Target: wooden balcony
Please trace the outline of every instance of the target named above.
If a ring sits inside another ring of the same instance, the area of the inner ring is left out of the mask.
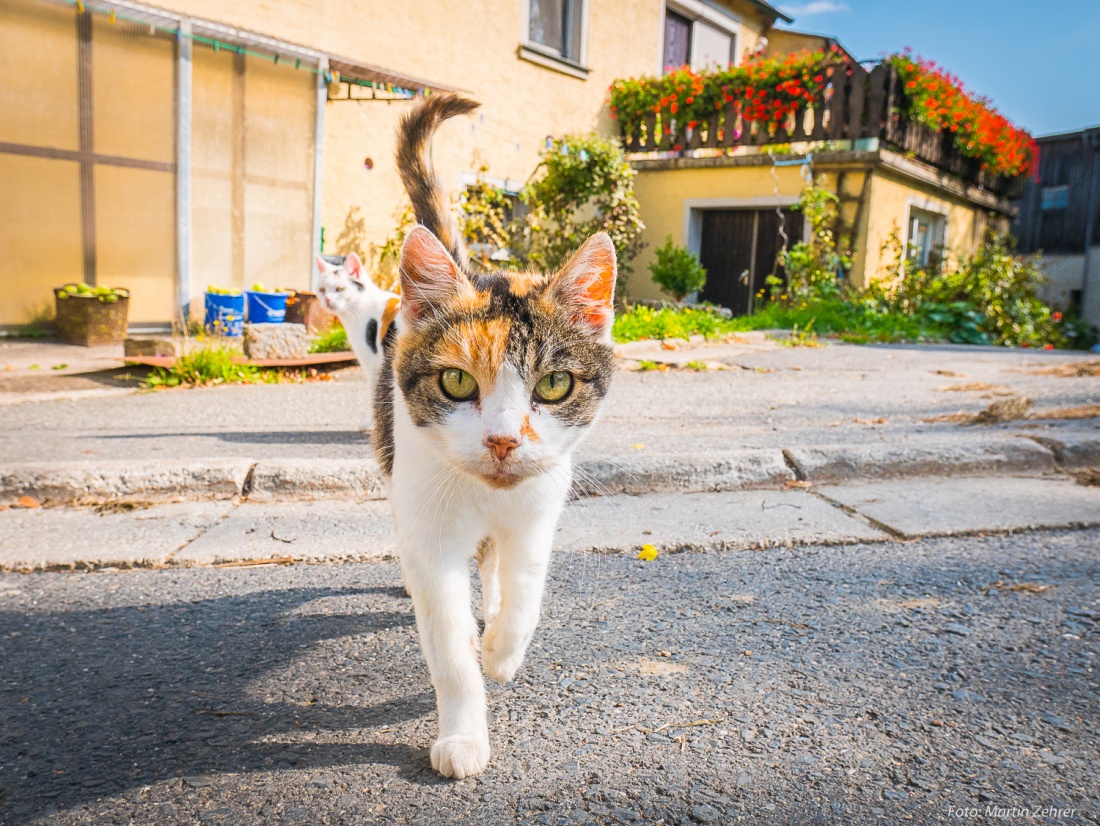
[[[909,120],[902,115],[900,83],[895,68],[879,63],[869,71],[855,63],[838,63],[821,70],[830,78],[816,101],[778,123],[743,119],[738,100],[727,103],[723,109],[692,127],[653,112],[631,127],[623,126],[624,147],[628,153],[660,152],[686,155],[697,150],[727,150],[739,147],[877,139],[879,143],[1005,198],[1017,198],[1022,192],[1026,177],[992,176],[982,170],[980,160],[965,156],[954,146],[952,132],[940,132]]]

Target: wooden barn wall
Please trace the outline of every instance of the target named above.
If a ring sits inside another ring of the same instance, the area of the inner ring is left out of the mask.
[[[1019,239],[1021,252],[1041,251],[1058,254],[1079,253],[1083,251],[1093,159],[1096,152],[1086,145],[1079,134],[1062,139],[1040,142],[1040,183],[1029,182],[1019,203],[1020,211],[1012,229]],[[1067,207],[1063,210],[1041,210],[1042,188],[1062,186],[1069,186]],[[1092,245],[1100,244],[1100,197],[1096,198]]]

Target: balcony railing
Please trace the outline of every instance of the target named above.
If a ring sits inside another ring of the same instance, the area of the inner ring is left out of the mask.
[[[813,102],[777,123],[743,118],[739,101],[735,99],[693,128],[661,114],[651,112],[630,128],[624,127],[624,146],[627,152],[687,152],[699,149],[729,149],[741,146],[759,146],[808,142],[851,141],[876,138],[884,145],[1006,198],[1020,197],[1026,177],[993,176],[981,169],[981,161],[964,155],[954,146],[952,132],[940,132],[905,118],[900,98],[902,94],[896,68],[879,62],[869,71],[856,63],[838,63],[823,69],[829,80]]]

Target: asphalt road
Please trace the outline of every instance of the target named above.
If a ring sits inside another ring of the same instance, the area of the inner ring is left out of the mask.
[[[483,777],[443,782],[428,766],[436,714],[411,615],[394,562],[249,569],[206,569],[0,576],[0,823],[730,823],[810,824],[1016,822],[996,809],[1058,810],[1028,823],[1100,823],[1097,653],[1100,641],[1100,530],[767,551],[664,555],[649,563],[626,557],[562,553],[555,559],[542,625],[516,683],[489,691],[494,758]]]

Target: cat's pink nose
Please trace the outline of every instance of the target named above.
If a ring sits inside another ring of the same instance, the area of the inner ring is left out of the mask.
[[[499,461],[504,461],[510,453],[520,445],[520,441],[515,437],[503,435],[496,435],[485,438],[485,444],[496,457]]]

